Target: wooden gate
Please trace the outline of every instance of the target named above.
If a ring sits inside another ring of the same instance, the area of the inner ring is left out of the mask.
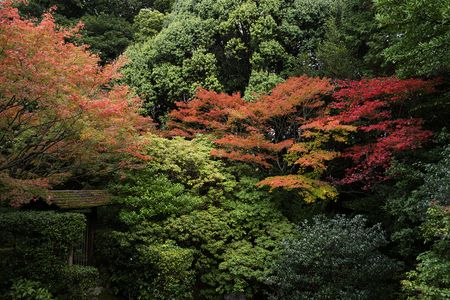
[[[80,265],[84,266],[93,265],[94,244],[95,230],[95,212],[91,212],[86,214],[87,224],[84,232],[82,241],[79,244],[72,248],[69,259],[69,265]]]

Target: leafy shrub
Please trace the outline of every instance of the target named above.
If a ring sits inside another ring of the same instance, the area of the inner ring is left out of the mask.
[[[211,145],[200,140],[188,141],[179,138],[168,141],[157,138],[153,143],[157,150],[150,150],[153,159],[146,168],[130,172],[122,182],[114,187],[114,191],[118,196],[122,209],[119,215],[122,225],[118,230],[103,235],[101,253],[110,260],[105,262],[115,292],[132,299],[174,299],[199,298],[216,299],[226,294],[244,294],[249,297],[257,297],[267,288],[266,281],[272,272],[270,267],[280,249],[281,241],[292,233],[293,226],[280,212],[270,194],[255,187],[257,179],[242,177],[237,181],[232,173],[224,167],[222,162],[213,160],[210,155]]]
[[[418,263],[415,269],[407,272],[406,279],[402,281],[404,292],[413,299],[450,299],[450,212],[449,208],[450,200],[450,187],[448,183],[450,180],[450,146],[447,146],[441,153],[441,160],[433,164],[426,165],[426,172],[422,175],[424,180],[423,185],[413,192],[410,198],[419,198],[423,207],[428,207],[424,216],[424,220],[420,227],[423,239],[431,246],[428,251],[421,252],[417,258]]]
[[[9,294],[12,300],[50,300],[54,299],[49,291],[45,288],[43,288],[41,283],[36,281],[27,280],[21,279],[14,283]]]
[[[270,298],[275,299],[388,299],[391,291],[388,284],[397,266],[396,262],[381,254],[378,249],[387,243],[379,226],[369,228],[365,227],[365,219],[361,216],[350,218],[339,215],[331,220],[321,216],[315,217],[312,222],[303,222],[298,229],[299,237],[286,240],[283,245],[284,249],[275,267],[275,275],[271,278],[271,282],[274,286],[274,291]]]
[[[187,299],[192,298],[192,265],[193,255],[191,250],[180,247],[164,235],[164,222],[167,218],[190,212],[204,204],[204,199],[191,193],[181,184],[171,182],[166,176],[158,175],[152,170],[147,169],[133,174],[128,174],[127,181],[120,185],[115,186],[114,190],[121,196],[118,202],[124,205],[124,209],[120,213],[120,219],[127,230],[119,232],[106,233],[102,234],[102,244],[100,250],[103,256],[110,257],[110,262],[106,261],[106,268],[110,275],[110,279],[116,292],[132,299],[140,298],[145,299]]]
[[[139,248],[141,260],[141,264],[145,266],[152,266],[157,273],[153,280],[145,288],[141,288],[140,294],[142,299],[191,299],[192,295],[194,279],[194,271],[192,270],[193,254],[193,250],[180,247],[173,242],[169,241],[162,244],[147,245]]]
[[[428,241],[435,240],[430,250],[422,253],[417,258],[418,264],[414,270],[407,272],[406,279],[402,281],[403,291],[410,297],[407,299],[428,299],[432,300],[446,299],[450,299],[450,213],[446,207],[435,206],[428,209],[427,215],[428,219],[423,225],[424,233]]]
[[[98,270],[96,268],[87,266],[72,265],[64,267],[61,271],[61,279],[58,283],[60,291],[63,291],[63,296],[59,297],[62,299],[78,300],[79,299],[89,299],[90,293],[95,286],[97,285],[99,276]]]

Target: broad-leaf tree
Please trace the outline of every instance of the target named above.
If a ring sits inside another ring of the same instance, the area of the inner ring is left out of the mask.
[[[252,98],[254,94],[266,94],[282,79],[292,75],[301,75],[307,70],[315,69],[317,65],[315,50],[325,33],[327,20],[335,11],[334,1],[326,0],[315,1],[305,0],[288,1],[280,0],[248,1],[227,0],[221,1],[201,0],[203,1],[179,1],[175,3],[172,13],[167,16],[164,28],[155,36],[153,31],[149,31],[148,37],[138,36],[143,45],[134,45],[127,52],[132,61],[124,68],[125,79],[147,103],[149,111],[154,116],[163,116],[174,107],[174,101],[193,99],[197,87],[230,93],[240,92]]]
[[[395,64],[398,75],[405,77],[410,76],[423,76],[427,77],[448,74],[450,67],[450,59],[448,52],[450,45],[450,9],[446,0],[403,0],[399,1],[391,0],[376,0],[377,18],[381,25],[386,28],[389,33],[388,37],[390,44],[383,52],[387,61]]]
[[[138,130],[149,123],[138,114],[140,100],[130,94],[127,87],[122,85],[110,85],[111,80],[119,78],[117,70],[121,63],[100,67],[98,57],[89,53],[86,48],[65,42],[65,38],[74,34],[74,29],[58,29],[51,15],[46,13],[38,24],[20,18],[17,9],[11,7],[9,3],[3,3],[0,9],[0,180],[2,188],[10,192],[3,191],[0,195],[16,201],[26,200],[30,195],[28,191],[36,187],[46,188],[53,182],[60,181],[74,165],[90,161],[95,170],[95,162],[108,161],[112,153],[136,152]]]

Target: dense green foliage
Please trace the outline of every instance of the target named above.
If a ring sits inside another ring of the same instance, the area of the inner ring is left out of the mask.
[[[41,285],[39,282],[28,280],[18,280],[12,287],[9,296],[14,300],[52,300],[53,298],[50,292],[46,289],[41,287]]]
[[[448,171],[450,167],[450,147],[446,146],[440,154],[441,159],[436,162],[425,165],[424,170],[419,177],[424,181],[420,186],[409,193],[405,202],[409,204],[404,208],[390,206],[390,211],[395,212],[404,211],[403,215],[415,223],[416,227],[408,226],[396,231],[393,237],[401,242],[402,249],[417,250],[417,248],[407,244],[418,240],[423,241],[430,245],[429,250],[419,253],[417,257],[418,264],[416,269],[407,273],[407,278],[402,282],[405,291],[412,297],[423,297],[427,299],[444,299],[450,296],[449,286],[450,282],[449,264],[450,260],[449,254],[450,246],[450,216],[448,212],[450,175]],[[388,204],[400,204],[398,199],[393,198]]]
[[[446,0],[403,0],[399,1],[387,0],[376,0],[375,3],[377,7],[377,18],[381,25],[386,27],[391,41],[388,48],[383,51],[385,58],[396,65],[398,74],[402,76],[431,76],[442,75],[448,73],[450,66],[450,58],[447,51],[450,47],[450,9]]]
[[[89,45],[92,52],[98,54],[103,61],[107,61],[115,58],[119,56],[133,40],[134,36],[134,30],[133,25],[124,19],[123,18],[105,14],[101,14],[97,15],[85,15],[80,20],[84,25],[83,30],[79,33],[82,35],[78,42]]]
[[[262,2],[229,0],[217,2],[206,0],[196,2],[182,1],[176,2],[172,12],[167,18],[167,24],[155,37],[152,33],[145,39],[141,38],[142,42],[131,47],[126,53],[132,60],[124,70],[126,80],[147,103],[149,111],[154,116],[160,116],[172,107],[175,100],[189,100],[198,86],[216,91],[239,92],[251,95],[255,93],[267,93],[282,79],[290,75],[302,74],[315,60],[314,53],[326,30],[326,22],[335,12],[333,1],[325,0],[318,1],[298,0],[293,2],[278,0],[267,0]]]
[[[134,26],[136,31],[135,33],[135,37],[137,41],[145,41],[146,39],[155,35],[162,29],[165,18],[164,14],[156,10],[148,9],[142,9],[136,16],[134,20]]]
[[[134,20],[142,10],[153,9],[164,13],[170,11],[172,4],[172,0],[137,0],[125,1],[115,0],[111,1],[101,0],[90,1],[76,0],[61,1],[47,0],[31,0],[19,6],[23,15],[29,17],[40,18],[43,13],[53,8],[57,8],[54,14],[56,20],[63,25],[74,25],[79,22],[84,23],[84,28],[81,32],[81,37],[75,40],[79,43],[88,44],[93,53],[99,54],[103,62],[107,62],[116,58],[134,41],[134,35],[136,30],[134,24]],[[143,30],[138,27],[137,32],[138,39]]]
[[[122,293],[132,298],[145,298],[152,294],[152,299],[183,299],[201,296],[213,300],[223,294],[242,293],[251,296],[261,295],[266,286],[266,281],[271,272],[271,266],[279,249],[280,241],[292,233],[292,225],[278,211],[270,196],[263,192],[256,190],[254,179],[242,177],[238,183],[234,176],[224,169],[224,165],[211,159],[209,154],[212,146],[200,140],[189,142],[179,139],[170,140],[156,139],[155,144],[164,147],[154,149],[156,156],[145,169],[129,175],[122,184],[115,187],[124,207],[120,214],[120,219],[128,230],[111,233],[111,245],[106,249],[114,258],[114,263],[109,266],[113,281]],[[170,167],[165,172],[169,176],[161,176],[161,166]],[[188,152],[194,155],[179,155],[184,152]]]
[[[98,273],[96,269],[91,267],[73,266],[67,266],[70,249],[81,241],[85,227],[85,217],[81,214],[70,213],[38,212],[30,211],[26,212],[8,212],[0,214],[0,244],[2,244],[0,266],[1,270],[0,275],[1,283],[0,290],[3,295],[8,296],[8,289],[13,285],[11,295],[14,299],[41,299],[31,297],[48,297],[49,293],[45,289],[62,299],[85,299],[90,288],[94,287],[98,278]],[[30,293],[29,298],[17,298],[20,293]]]
[[[365,220],[360,216],[348,219],[339,215],[332,219],[321,217],[314,218],[312,222],[303,222],[298,229],[298,237],[286,240],[283,244],[283,251],[275,268],[275,275],[272,279],[276,287],[272,299],[387,299],[393,296],[392,291],[386,283],[391,277],[396,268],[396,263],[379,252],[380,248],[387,243],[379,226],[369,228],[365,227]]]
[[[450,250],[450,218],[447,207],[435,205],[427,210],[427,218],[422,227],[424,237],[427,242],[432,242],[431,250],[421,253],[417,258],[418,264],[415,270],[409,271],[406,275],[406,279],[402,281],[403,289],[412,299],[416,298],[435,299],[446,299],[450,297],[450,258],[449,254]]]
[[[317,55],[321,65],[319,72],[321,74],[335,78],[359,78],[365,76],[372,76],[389,74],[390,70],[384,63],[381,54],[382,49],[389,43],[384,39],[384,34],[375,18],[376,11],[372,0],[344,0],[338,2],[337,15],[329,21],[326,35],[324,39],[317,49]]]

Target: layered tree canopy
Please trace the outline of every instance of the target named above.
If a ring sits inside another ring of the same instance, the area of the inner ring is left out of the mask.
[[[175,0],[91,0],[0,1],[0,279],[1,300],[46,299],[177,299],[223,300],[263,299],[450,299],[450,272],[450,147],[449,23],[450,7],[444,0]],[[63,204],[49,195],[68,195]]]
[[[316,62],[315,50],[325,33],[327,20],[337,12],[334,1],[322,0],[318,1],[300,0],[290,2],[266,0],[261,2],[228,0],[216,2],[206,0],[197,2],[181,1],[175,3],[172,13],[166,19],[164,27],[158,35],[151,34],[126,52],[132,60],[124,70],[126,82],[135,88],[139,95],[144,98],[153,116],[160,116],[173,106],[174,101],[191,99],[197,86],[218,91],[247,93],[249,98],[255,93],[268,92],[283,78],[293,75],[300,75],[307,69],[314,69]]]

